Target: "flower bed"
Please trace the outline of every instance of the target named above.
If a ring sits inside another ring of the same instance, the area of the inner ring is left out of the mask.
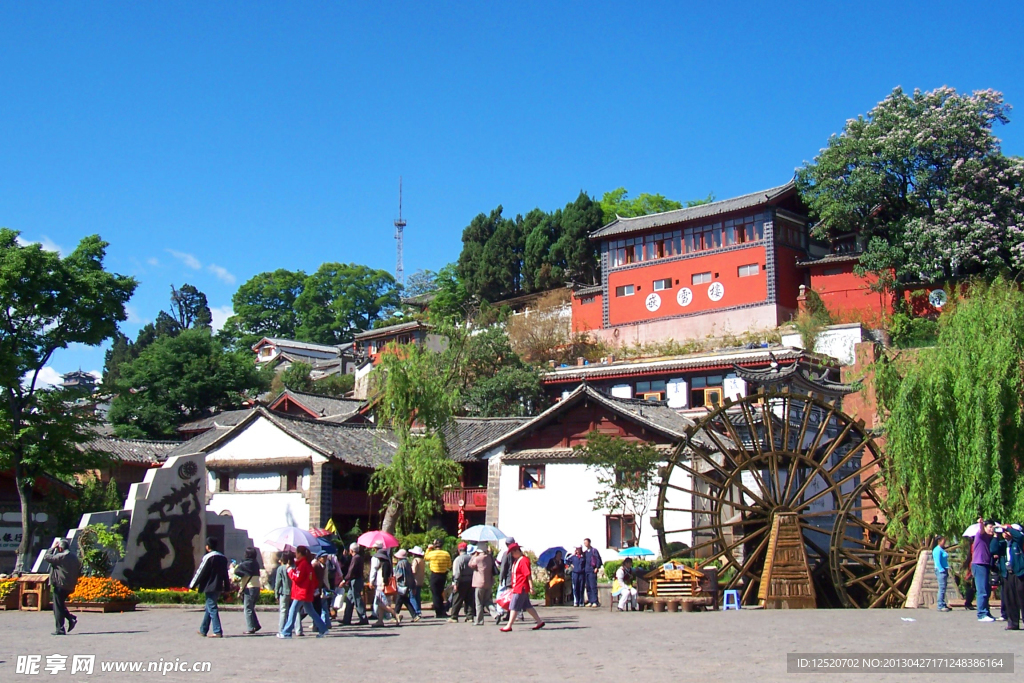
[[[136,595],[139,602],[146,604],[170,604],[203,605],[205,601],[205,595],[201,593],[184,588],[165,588],[163,589],[137,589]],[[262,590],[256,604],[263,605],[276,605],[277,601],[272,590]],[[241,604],[238,593],[233,591],[220,594],[219,604]]]
[[[83,577],[78,580],[74,591],[68,598],[68,603],[133,603],[137,601],[136,595],[123,583],[109,578],[91,577]]]
[[[20,595],[17,582],[13,579],[0,580],[0,610],[17,610],[19,607],[18,600]]]

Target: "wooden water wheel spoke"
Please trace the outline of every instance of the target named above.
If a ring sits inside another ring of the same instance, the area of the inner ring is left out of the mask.
[[[736,571],[726,584],[741,588],[742,601],[760,600],[767,606],[811,606],[822,600],[854,607],[891,604],[906,591],[916,558],[916,546],[901,547],[884,532],[895,513],[885,507],[884,461],[872,436],[832,404],[818,398],[788,391],[762,391],[735,401],[727,401],[693,425],[660,474],[658,503],[659,537],[663,552],[676,537],[691,545],[688,552],[706,562],[716,559]],[[665,531],[665,514],[681,516],[683,523]],[[886,524],[869,521],[873,517],[886,519]]]

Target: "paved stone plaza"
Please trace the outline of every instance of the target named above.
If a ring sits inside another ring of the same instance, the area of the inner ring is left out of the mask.
[[[875,610],[759,611],[700,613],[610,613],[603,609],[542,608],[548,627],[536,633],[525,627],[506,635],[495,628],[440,622],[431,618],[399,628],[335,628],[325,640],[307,637],[284,641],[275,638],[276,612],[259,612],[266,631],[254,636],[241,636],[244,620],[240,611],[222,611],[226,639],[200,639],[196,632],[202,611],[194,609],[146,609],[124,614],[81,614],[78,628],[66,638],[52,637],[51,613],[0,612],[0,681],[33,680],[227,680],[268,681],[305,680],[326,673],[326,680],[399,680],[433,681],[478,680],[617,681],[622,683],[674,680],[729,681],[868,681],[983,680],[1019,680],[1024,673],[1024,632],[1004,632],[1002,623],[978,624],[973,614],[960,609],[946,615],[927,610]],[[1013,652],[1016,673],[1004,675],[962,674],[787,674],[786,652],[883,653],[918,653]],[[101,673],[100,662],[119,660],[156,661],[211,661],[211,673]],[[16,674],[17,655],[45,655],[68,654],[68,670],[51,675],[42,669],[36,677]],[[96,654],[96,669],[92,676],[70,675],[71,654]]]

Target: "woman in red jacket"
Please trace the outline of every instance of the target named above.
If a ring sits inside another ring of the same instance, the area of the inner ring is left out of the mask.
[[[311,552],[304,546],[299,546],[296,550],[296,557],[295,566],[288,573],[292,583],[291,592],[292,601],[287,621],[282,632],[277,634],[277,638],[291,638],[293,629],[301,610],[310,616],[318,633],[317,638],[324,637],[328,629],[319,614],[313,607],[312,602],[318,586],[311,564]]]
[[[542,629],[545,625],[530,602],[530,595],[532,591],[532,572],[529,558],[524,554],[518,544],[513,543],[508,546],[507,550],[514,562],[511,573],[511,587],[512,595],[509,608],[510,616],[507,626],[499,629],[503,632],[510,632],[520,613],[525,611],[530,614],[536,623],[532,630]]]

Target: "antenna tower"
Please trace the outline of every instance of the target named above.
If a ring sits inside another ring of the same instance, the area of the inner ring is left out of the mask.
[[[404,276],[403,253],[404,229],[407,223],[402,217],[402,178],[400,175],[399,213],[399,217],[394,221],[395,229],[395,237],[397,246],[396,280],[403,287],[405,283]]]

